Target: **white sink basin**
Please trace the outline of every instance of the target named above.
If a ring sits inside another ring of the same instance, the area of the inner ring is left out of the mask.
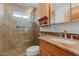
[[[76,44],[76,42],[69,39],[58,39],[56,38],[51,40],[58,42],[65,44]]]

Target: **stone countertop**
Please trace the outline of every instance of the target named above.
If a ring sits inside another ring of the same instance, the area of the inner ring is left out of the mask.
[[[71,52],[78,56],[79,54],[79,40],[74,40],[62,38],[56,36],[48,35],[40,35],[39,38],[40,39],[44,40],[52,44],[53,45],[55,45],[63,49]],[[67,43],[60,42],[62,41],[66,42],[65,41],[71,42],[69,43],[65,42]]]

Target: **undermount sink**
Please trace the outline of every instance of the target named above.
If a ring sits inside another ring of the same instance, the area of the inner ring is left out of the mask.
[[[64,44],[75,44],[78,43],[74,41],[69,39],[58,39],[56,38],[51,40]]]

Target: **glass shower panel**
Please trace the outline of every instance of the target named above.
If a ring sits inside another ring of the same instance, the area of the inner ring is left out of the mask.
[[[26,53],[26,48],[28,48],[30,46],[35,45],[35,43],[34,39],[36,39],[37,35],[37,34],[39,30],[37,27],[37,26],[34,21],[29,21],[18,18],[14,18],[12,15],[12,13],[15,6],[15,9],[17,9],[15,4],[4,4],[5,8],[5,12],[4,10],[5,14],[2,23],[0,27],[0,55],[25,55]],[[21,32],[20,28],[25,30],[27,31]],[[16,27],[19,26],[19,28]]]

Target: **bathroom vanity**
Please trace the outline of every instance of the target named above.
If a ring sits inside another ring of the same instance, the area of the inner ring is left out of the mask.
[[[77,40],[66,39],[55,36],[47,35],[42,35],[38,38],[40,39],[40,44],[39,42],[40,48],[40,56],[78,56],[79,54],[79,41]]]

